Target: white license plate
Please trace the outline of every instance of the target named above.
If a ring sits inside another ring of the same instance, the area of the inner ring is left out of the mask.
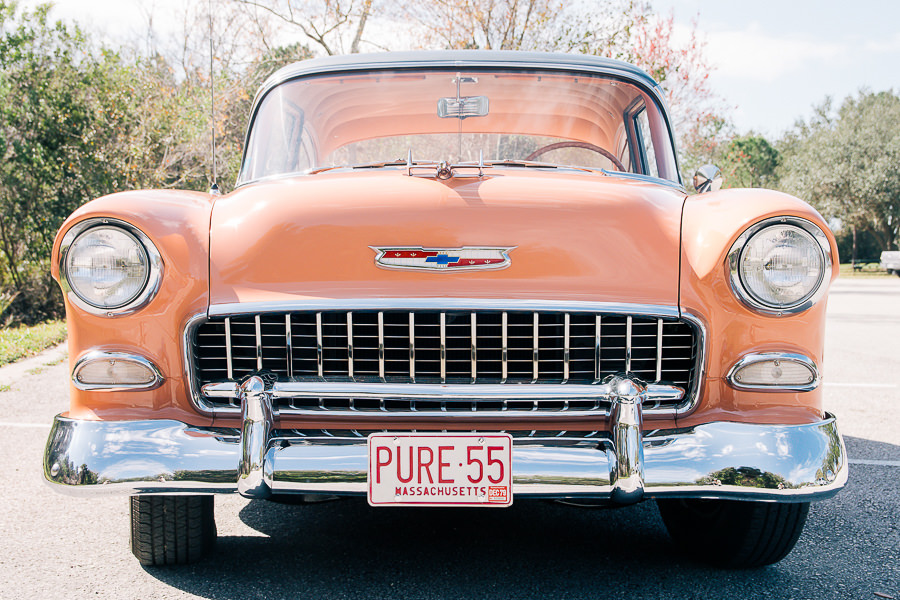
[[[368,436],[368,501],[371,506],[508,506],[512,504],[512,437],[507,434],[408,434],[376,433]]]

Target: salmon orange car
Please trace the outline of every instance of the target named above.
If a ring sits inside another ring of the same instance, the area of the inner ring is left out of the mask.
[[[146,565],[198,560],[214,546],[213,494],[235,493],[259,499],[366,496],[372,506],[453,505],[501,507],[536,497],[622,505],[654,499],[672,536],[700,558],[730,566],[757,566],[781,560],[800,536],[810,502],[832,496],[847,482],[847,457],[834,417],[823,411],[821,377],[826,291],[838,272],[836,243],[819,213],[799,199],[767,190],[718,190],[721,180],[712,166],[697,171],[697,195],[688,195],[679,175],[672,132],[659,86],[641,70],[622,62],[585,56],[505,52],[451,51],[333,57],[300,62],[274,73],[254,100],[237,188],[224,195],[176,191],[132,191],[99,198],[81,207],[64,223],[54,246],[53,273],[65,291],[72,376],[70,410],[56,418],[45,453],[44,476],[58,491],[131,496],[133,552]]]

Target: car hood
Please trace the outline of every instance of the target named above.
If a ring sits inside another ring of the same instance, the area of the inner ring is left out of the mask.
[[[246,185],[215,202],[210,231],[210,299],[211,305],[256,302],[287,303],[315,299],[420,298],[425,297],[559,300],[677,305],[681,209],[686,195],[670,186],[612,176],[575,172],[566,173],[496,168],[481,178],[440,180],[407,176],[402,170],[321,174]],[[509,268],[493,270],[391,270],[376,266],[374,246],[405,246],[454,249],[466,246],[511,247]]]

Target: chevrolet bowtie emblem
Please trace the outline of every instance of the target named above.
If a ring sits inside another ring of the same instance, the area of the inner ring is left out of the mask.
[[[375,262],[377,266],[387,269],[405,269],[444,271],[460,271],[494,269],[501,269],[510,266],[509,253],[517,247],[481,247],[469,246],[457,248],[444,248],[440,247],[430,248],[419,246],[370,246],[376,253]]]

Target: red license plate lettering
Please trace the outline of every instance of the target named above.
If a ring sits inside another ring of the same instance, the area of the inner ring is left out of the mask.
[[[373,506],[391,505],[442,506],[509,506],[512,502],[512,438],[507,434],[401,434],[379,433],[368,437],[368,501]]]

